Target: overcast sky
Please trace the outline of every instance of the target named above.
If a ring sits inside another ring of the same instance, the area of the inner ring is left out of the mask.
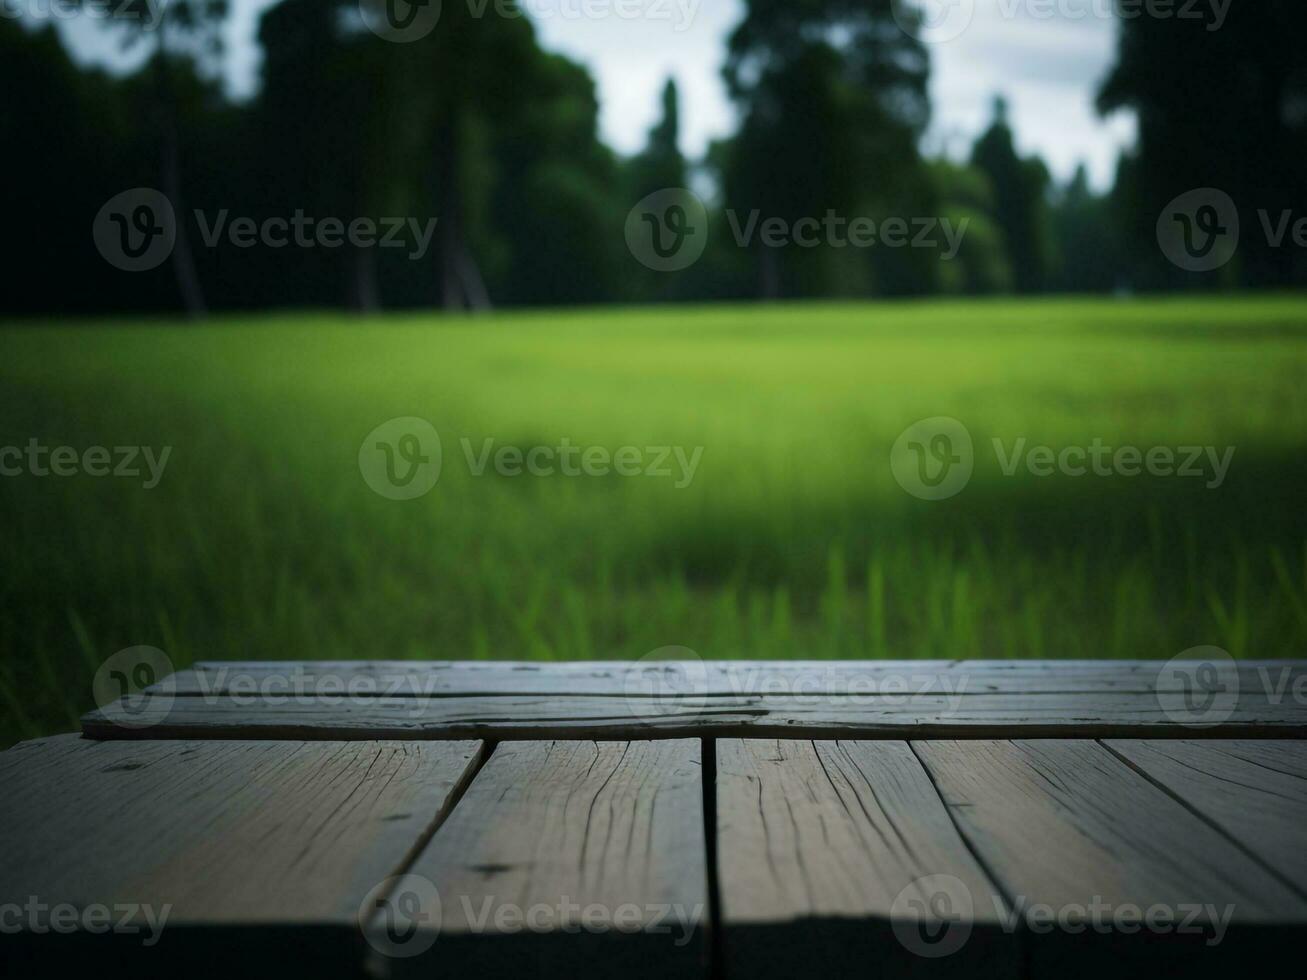
[[[959,36],[931,43],[934,122],[925,149],[962,156],[988,121],[993,94],[1000,91],[1009,97],[1018,142],[1023,152],[1040,152],[1058,178],[1066,179],[1080,160],[1088,164],[1095,186],[1110,187],[1118,152],[1134,138],[1129,117],[1100,120],[1092,107],[1097,85],[1113,61],[1116,29],[1107,0],[1060,0],[1047,15],[1045,5],[1019,0],[958,0],[958,10],[975,9]],[[666,76],[676,77],[682,95],[683,151],[698,157],[711,139],[730,133],[734,118],[720,78],[726,38],[743,13],[741,0],[522,0],[536,21],[544,47],[565,53],[590,67],[599,87],[602,135],[610,145],[627,154],[641,147],[657,113],[659,92]],[[278,0],[231,0],[233,12],[228,34],[228,81],[235,94],[247,94],[258,84],[259,56],[255,41],[259,14]],[[80,23],[66,34],[84,58],[121,58],[95,29]],[[620,12],[641,8],[646,16],[634,19]],[[584,10],[607,12],[604,16],[580,17]]]

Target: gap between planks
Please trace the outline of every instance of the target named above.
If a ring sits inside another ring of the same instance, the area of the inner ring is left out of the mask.
[[[849,697],[721,697],[708,700],[549,696],[499,696],[491,698],[399,698],[347,699],[339,702],[245,703],[235,699],[131,695],[83,717],[83,733],[95,739],[129,739],[426,740],[430,739],[553,740],[629,740],[703,738],[913,739],[1130,738],[1300,739],[1307,736],[1307,704],[1248,698],[1236,705],[1220,725],[1198,728],[1148,695],[1097,694],[1012,696],[979,694],[964,698],[931,695],[876,699]]]
[[[1298,743],[1179,742],[1001,741],[987,743],[793,739],[820,767],[809,770],[832,807],[838,799],[850,820],[861,820],[851,802],[862,779],[871,795],[859,804],[870,821],[872,804],[891,815],[881,839],[919,835],[908,853],[945,855],[920,861],[920,870],[941,870],[950,861],[972,862],[981,877],[979,887],[1012,906],[1018,896],[1076,898],[1085,887],[1117,888],[1117,898],[1193,895],[1218,901],[1224,889],[1240,899],[1240,927],[1279,926],[1277,916],[1299,930],[1307,919],[1303,882],[1307,867],[1307,833],[1298,817],[1307,803],[1307,755]],[[735,851],[724,854],[722,831],[736,815],[721,779],[723,744],[711,738],[696,741],[707,919],[701,924],[712,977],[784,975],[782,965],[801,969],[818,956],[880,951],[889,977],[902,950],[886,925],[888,896],[901,882],[886,870],[904,865],[872,864],[881,876],[881,897],[848,908],[857,913],[848,926],[830,918],[808,923],[796,918],[737,924],[731,906],[741,891],[726,893],[723,868]],[[1028,962],[1021,935],[975,939],[969,953],[982,957],[951,962],[1002,975],[1044,976],[1084,970],[1085,962],[1109,966],[1119,958],[1157,954],[1120,937],[1110,937],[1119,947],[1082,950],[1060,936],[1036,942]],[[393,868],[397,876],[424,867],[459,869],[459,841],[441,841],[452,819],[476,826],[476,814],[463,810],[472,788],[501,750],[530,754],[528,746],[481,745],[458,782]],[[820,909],[839,909],[860,879],[847,877],[837,848],[826,859],[830,889]],[[796,836],[796,848],[813,847],[837,827],[807,819],[810,834]],[[805,800],[801,780],[772,802],[790,807]],[[119,753],[128,747],[71,741],[68,750]],[[0,773],[20,771],[25,750],[0,755]],[[1232,947],[1190,965],[1229,967]],[[801,934],[852,943],[795,944],[795,929]],[[1138,841],[1123,833],[1129,823],[1127,816],[1138,807]],[[1274,928],[1251,935],[1274,944],[1287,938]],[[929,781],[912,788],[901,777],[914,768]],[[1040,827],[1052,840],[1048,855],[1039,858]],[[770,891],[754,887],[743,892],[768,904]],[[747,739],[740,746],[765,749],[772,739]],[[775,894],[803,894],[793,879]],[[923,963],[908,959],[904,975],[916,973]],[[534,778],[532,765],[518,766],[522,778]],[[857,751],[846,759],[830,751]],[[139,748],[150,753],[167,743]],[[1036,832],[1027,840],[1027,820]],[[461,871],[451,881],[469,880]]]

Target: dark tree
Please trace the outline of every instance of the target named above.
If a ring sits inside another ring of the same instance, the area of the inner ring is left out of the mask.
[[[1058,195],[1052,211],[1058,261],[1052,285],[1061,292],[1108,292],[1117,285],[1122,273],[1110,201],[1093,193],[1089,185],[1086,169],[1082,164],[1077,169],[1070,184]]]
[[[259,37],[264,50],[261,93],[256,108],[254,152],[263,163],[264,201],[270,212],[285,216],[300,208],[317,219],[333,217],[343,220],[409,213],[409,203],[401,187],[406,159],[413,148],[404,138],[414,101],[394,67],[395,46],[354,25],[344,16],[354,8],[343,0],[284,0],[263,15]],[[347,246],[342,250],[343,264],[323,261],[321,254],[260,256],[264,263],[292,269],[292,276],[316,293],[366,313],[382,306],[376,248]]]
[[[1161,260],[1154,237],[1154,223],[1169,201],[1192,189],[1210,187],[1224,191],[1237,203],[1244,229],[1237,262],[1246,285],[1277,285],[1305,279],[1300,250],[1273,246],[1262,232],[1260,210],[1277,220],[1283,210],[1303,207],[1307,194],[1307,64],[1300,47],[1307,32],[1307,6],[1297,0],[1260,0],[1231,4],[1219,31],[1206,19],[1133,17],[1122,19],[1117,63],[1099,92],[1098,107],[1104,113],[1130,108],[1138,118],[1139,145],[1131,164],[1129,208],[1135,210],[1132,268],[1144,270],[1145,285],[1173,285],[1195,281],[1195,275],[1179,272]]]
[[[1013,288],[1013,279],[1004,236],[996,224],[993,188],[986,174],[974,167],[941,160],[931,164],[942,216],[948,219],[954,228],[966,228],[956,257],[941,267],[938,285],[946,293],[985,294],[1010,292]]]
[[[1008,123],[1006,101],[999,96],[994,103],[994,119],[989,129],[980,138],[973,149],[972,164],[988,176],[993,189],[995,219],[1004,236],[1016,286],[1019,292],[1037,292],[1046,287],[1051,259],[1051,246],[1048,226],[1047,197],[1050,180],[1046,166],[1037,158],[1023,159],[1017,153],[1011,128]]]
[[[633,179],[632,200],[638,200],[658,190],[685,186],[687,177],[686,163],[679,146],[680,127],[678,90],[675,81],[669,78],[664,87],[661,98],[661,117],[650,132],[647,147],[630,163]]]
[[[725,163],[726,205],[744,215],[753,210],[792,222],[803,217],[822,218],[830,209],[841,215],[926,213],[922,193],[928,182],[916,145],[929,120],[929,58],[923,45],[903,31],[894,18],[890,0],[747,0],[745,18],[731,37],[724,75],[743,122]],[[865,292],[872,287],[875,262],[848,249],[779,250],[758,249],[758,292],[764,297]]]
[[[150,122],[157,141],[159,189],[169,198],[179,217],[171,260],[183,307],[191,317],[203,316],[207,309],[187,223],[179,218],[187,212],[182,176],[185,169],[180,100],[196,66],[212,71],[222,50],[221,27],[228,13],[227,0],[120,0],[108,8],[109,16],[96,21],[106,30],[118,35],[126,49],[149,45],[149,72],[152,80]]]

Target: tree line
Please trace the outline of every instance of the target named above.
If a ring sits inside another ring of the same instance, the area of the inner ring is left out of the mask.
[[[495,306],[1004,293],[1087,292],[1291,286],[1307,276],[1303,249],[1260,230],[1258,214],[1282,215],[1306,203],[1307,70],[1293,47],[1307,25],[1307,8],[1292,0],[1235,4],[1219,32],[1180,20],[1122,19],[1118,60],[1098,93],[1101,111],[1131,110],[1138,119],[1139,142],[1120,161],[1113,189],[1095,194],[1082,167],[1066,185],[1056,182],[1041,159],[1020,155],[1002,97],[966,161],[927,158],[919,148],[931,118],[929,49],[901,27],[889,0],[745,0],[745,16],[730,38],[722,74],[739,119],[737,131],[692,162],[680,150],[679,97],[671,80],[661,94],[661,114],[641,153],[623,158],[599,140],[596,86],[584,67],[541,48],[528,18],[495,16],[495,7],[444,3],[438,27],[412,43],[394,44],[368,28],[366,0],[281,0],[260,22],[261,81],[254,98],[236,103],[225,96],[217,74],[226,4],[218,0],[172,0],[155,29],[145,30],[145,0],[129,0],[101,27],[144,55],[142,69],[123,78],[75,64],[53,30],[0,19],[0,82],[7,92],[0,124],[9,248],[3,309],[12,313],[96,313],[296,307],[481,309]],[[260,221],[290,215],[437,218],[423,254],[345,243],[328,250],[206,242],[189,219],[193,211]],[[739,240],[741,214],[795,221],[831,214],[885,220],[929,215],[966,229],[948,260],[931,248],[776,247]],[[1191,188],[1218,187],[1237,203],[1247,233],[1234,260],[1212,275],[1178,269],[1158,248],[1156,224],[1167,202]],[[707,198],[708,241],[701,260],[677,274],[658,274],[633,261],[622,236],[631,205],[657,190],[688,185]],[[182,216],[169,260],[149,273],[125,274],[102,260],[89,229],[106,200],[136,186],[160,189]]]

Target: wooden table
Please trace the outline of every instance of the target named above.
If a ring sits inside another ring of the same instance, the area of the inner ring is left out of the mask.
[[[203,663],[87,715],[82,734],[33,740],[0,754],[0,962],[11,977],[73,969],[128,976],[713,977],[1049,977],[1151,974],[1225,976],[1299,948],[1307,927],[1307,662],[806,662],[468,663]]]

